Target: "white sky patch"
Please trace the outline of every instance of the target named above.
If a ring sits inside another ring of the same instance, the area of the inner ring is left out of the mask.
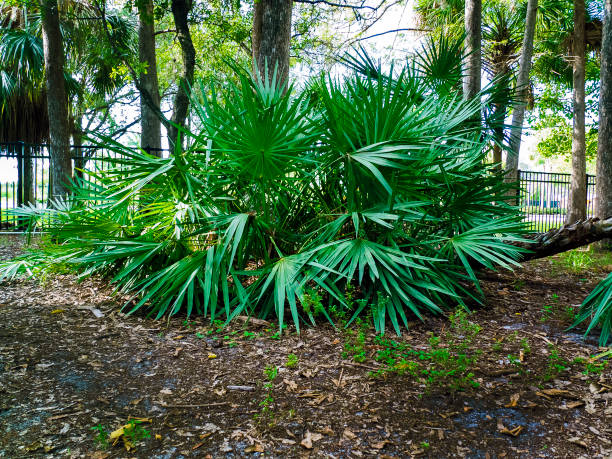
[[[4,158],[0,158],[0,184],[3,184],[7,182],[12,182],[16,179],[17,175],[17,163],[15,159],[11,158],[6,158],[2,157]]]

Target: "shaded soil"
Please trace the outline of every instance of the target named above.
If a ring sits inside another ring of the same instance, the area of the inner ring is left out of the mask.
[[[273,325],[263,321],[239,322],[222,331],[202,321],[156,321],[117,313],[120,303],[105,284],[95,279],[77,283],[69,276],[57,276],[44,282],[22,281],[0,283],[0,457],[129,457],[150,458],[271,456],[276,457],[557,457],[612,458],[612,366],[585,375],[586,363],[571,361],[598,353],[595,339],[584,342],[579,334],[565,332],[572,306],[577,306],[605,272],[567,273],[554,258],[530,263],[515,273],[485,273],[483,283],[489,303],[469,318],[483,327],[473,345],[482,352],[472,370],[479,387],[456,392],[447,387],[429,388],[408,375],[392,374],[376,378],[369,374],[385,368],[375,357],[381,348],[370,331],[365,338],[363,361],[355,362],[351,346],[357,332],[338,331],[327,325],[304,330],[299,336],[289,330],[278,340]],[[124,425],[132,416],[152,421],[140,425],[152,436],[140,440],[131,452],[120,442],[103,450],[91,428],[101,424],[109,432]],[[431,318],[416,324],[396,341],[420,348],[428,341],[428,332],[444,335],[449,322]],[[5,258],[19,250],[19,242],[3,240],[0,257]],[[274,377],[266,368],[276,367],[279,373]],[[562,361],[561,369],[551,366]]]

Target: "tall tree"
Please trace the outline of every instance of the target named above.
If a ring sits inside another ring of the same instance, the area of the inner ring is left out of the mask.
[[[517,16],[515,8],[509,8],[505,5],[495,4],[483,11],[483,67],[496,82],[500,90],[495,93],[494,110],[491,117],[494,125],[493,130],[494,135],[493,160],[501,169],[503,143],[505,139],[505,120],[511,100],[513,75],[511,66],[516,62],[518,50],[521,44],[522,20]]]
[[[529,74],[530,74],[538,6],[538,0],[528,0],[525,22],[525,28],[521,55],[519,61],[519,72],[517,78],[517,95],[518,103],[514,108],[512,120],[512,129],[510,135],[510,142],[506,162],[506,171],[508,179],[513,182],[518,179],[518,171],[519,157],[523,123],[527,102],[529,83]]]
[[[68,195],[68,183],[72,176],[72,167],[69,144],[70,134],[68,120],[68,102],[65,85],[64,70],[64,52],[59,20],[58,0],[44,0],[41,5],[42,27],[43,46],[46,78],[46,85],[49,126],[52,189],[50,194],[54,197],[63,197]]]
[[[138,36],[139,40],[139,62],[143,68],[140,74],[140,81],[139,88],[140,92],[141,128],[141,149],[152,149],[153,154],[160,154],[161,142],[161,123],[158,113],[160,104],[155,45],[155,35],[153,5],[153,0],[141,0],[137,2],[139,18]]]
[[[612,0],[605,0],[604,7],[600,76],[601,80],[599,106],[599,129],[596,176],[596,216],[603,218],[612,217],[612,80],[612,26],[610,22],[612,18]]]
[[[179,129],[175,126],[184,126],[189,108],[191,87],[193,83],[196,58],[195,48],[194,47],[188,25],[188,16],[192,6],[192,0],[172,0],[171,7],[175,25],[177,37],[180,45],[182,58],[180,74],[178,84],[177,92],[174,98],[173,113],[170,121],[172,123],[168,128],[168,140],[171,147],[178,141],[178,145],[182,145],[179,136]]]
[[[292,0],[259,0],[255,4],[252,39],[252,51],[254,61],[257,67],[256,71],[263,77],[271,78],[276,68],[277,78],[286,84],[289,76],[291,27]]]
[[[574,0],[574,26],[572,54],[573,74],[573,131],[572,154],[572,171],[570,189],[569,207],[566,218],[566,223],[572,223],[586,218],[586,199],[587,195],[586,172],[586,147],[585,124],[585,16],[585,0]]]
[[[465,22],[466,44],[465,48],[467,59],[463,85],[463,91],[465,99],[472,99],[481,89],[481,84],[482,54],[481,50],[482,42],[482,0],[465,0]]]

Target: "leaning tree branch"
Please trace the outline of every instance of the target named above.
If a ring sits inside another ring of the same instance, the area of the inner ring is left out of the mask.
[[[411,28],[400,28],[396,29],[390,30],[363,37],[357,38],[356,41],[361,41],[369,39],[387,34],[397,32],[407,31],[416,32],[431,32],[431,29]]]
[[[612,237],[612,216],[603,220],[596,218],[591,218],[584,220],[558,228],[552,229],[545,233],[538,234],[531,237],[529,241],[512,244],[530,251],[522,256],[521,262],[550,256],[570,250]]]
[[[377,6],[365,5],[363,1],[360,5],[353,5],[346,3],[339,3],[326,0],[292,0],[296,3],[301,3],[313,5],[317,5],[321,4],[329,6],[343,8],[347,8],[355,10],[365,9],[373,11],[377,11],[380,6],[381,5]]]

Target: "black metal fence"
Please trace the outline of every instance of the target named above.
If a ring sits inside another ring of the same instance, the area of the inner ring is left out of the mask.
[[[47,145],[14,142],[10,143],[0,143],[0,229],[15,229],[19,227],[19,223],[14,215],[11,215],[9,211],[24,204],[43,206],[47,204],[52,179],[50,175],[50,157]],[[71,146],[73,169],[80,170],[98,171],[108,169],[110,165],[108,157],[117,155],[99,146]],[[87,181],[93,178],[87,174],[79,172]]]
[[[519,171],[520,193],[520,205],[531,230],[538,232],[543,232],[553,228],[562,226],[565,221],[569,200],[571,174],[524,171]],[[592,217],[594,213],[594,204],[596,195],[595,176],[587,174],[587,217]]]
[[[20,142],[0,143],[0,229],[14,229],[19,227],[18,219],[7,211],[24,204],[46,205],[49,199],[50,177],[50,156],[46,145],[33,145]],[[520,191],[519,203],[531,230],[541,232],[563,225],[568,204],[571,174],[524,171],[519,171]],[[81,170],[100,171],[110,168],[109,158],[117,155],[104,148],[96,146],[72,146],[73,168]],[[595,176],[587,175],[587,215],[592,216],[594,212],[595,188]],[[93,180],[86,173],[84,179]]]

